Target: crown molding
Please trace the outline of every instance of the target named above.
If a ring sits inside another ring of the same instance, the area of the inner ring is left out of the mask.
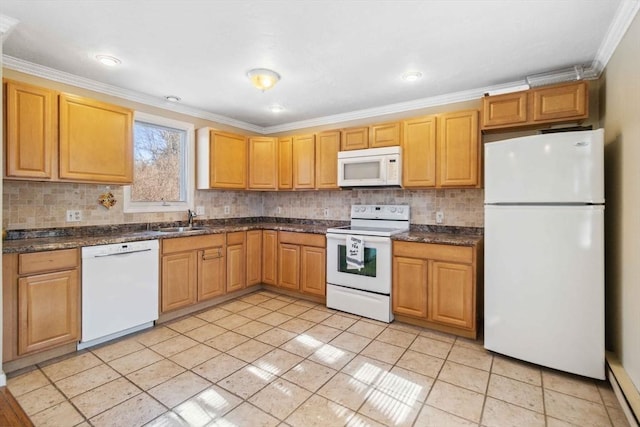
[[[0,36],[4,39],[19,22],[17,19],[10,17],[6,15],[0,14]]]

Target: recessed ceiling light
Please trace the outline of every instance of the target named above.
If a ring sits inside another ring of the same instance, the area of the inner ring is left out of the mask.
[[[410,72],[406,72],[402,75],[402,79],[409,82],[413,82],[418,80],[422,77],[422,73],[417,71],[408,71]]]
[[[98,61],[104,65],[112,67],[121,64],[121,60],[115,57],[108,55],[96,55],[96,57],[95,57]]]
[[[169,96],[165,96],[165,100],[172,102],[177,102],[181,101],[181,98],[177,96],[173,95],[167,95]]]
[[[283,111],[284,111],[284,107],[280,105],[276,104],[274,104],[268,107],[271,112],[275,113],[279,113]]]

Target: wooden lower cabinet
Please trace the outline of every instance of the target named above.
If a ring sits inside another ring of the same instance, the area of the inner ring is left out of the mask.
[[[392,308],[398,319],[476,339],[478,329],[479,303],[482,297],[478,291],[481,275],[479,258],[481,253],[481,242],[473,246],[461,246],[395,241],[393,248]]]
[[[262,282],[271,285],[277,285],[278,281],[278,232],[273,230],[263,230],[262,239]]]
[[[278,279],[277,286],[285,289],[297,291],[301,293],[322,298],[326,297],[326,239],[324,235],[279,231],[278,236],[278,253],[277,257],[278,273]]]
[[[198,261],[197,259],[198,266],[197,270],[198,274],[197,281],[197,301],[201,301],[219,296],[225,294],[225,286],[226,268],[224,252],[224,247],[221,245],[217,247],[205,249],[197,251]]]
[[[318,247],[302,246],[300,255],[301,257],[300,283],[302,292],[317,295],[323,297],[326,295],[326,249],[322,247]]]
[[[229,292],[240,290],[246,287],[246,249],[245,245],[246,239],[246,235],[244,231],[227,233],[227,272],[226,291]]]
[[[250,286],[258,284],[262,282],[262,240],[263,230],[252,230],[246,232],[246,278],[247,286]]]
[[[285,243],[280,243],[278,251],[278,286],[284,288],[295,290],[299,290],[300,288],[299,276],[300,264],[300,246],[298,245]]]
[[[196,267],[197,251],[190,251],[180,253],[165,255],[162,256],[162,265],[161,274],[162,278],[161,295],[161,305],[162,313],[191,305],[196,302],[196,294],[197,272]]]

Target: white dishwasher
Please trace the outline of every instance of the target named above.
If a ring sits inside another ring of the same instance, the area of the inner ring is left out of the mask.
[[[130,333],[153,326],[153,322],[158,319],[159,273],[159,246],[158,239],[115,244],[82,247],[82,334],[78,349],[87,348]]]

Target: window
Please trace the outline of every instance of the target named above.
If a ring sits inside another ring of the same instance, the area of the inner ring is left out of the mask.
[[[164,212],[181,211],[193,208],[194,178],[194,128],[193,124],[164,118],[143,113],[136,113],[134,123],[134,162],[133,185],[124,187],[124,212]]]

